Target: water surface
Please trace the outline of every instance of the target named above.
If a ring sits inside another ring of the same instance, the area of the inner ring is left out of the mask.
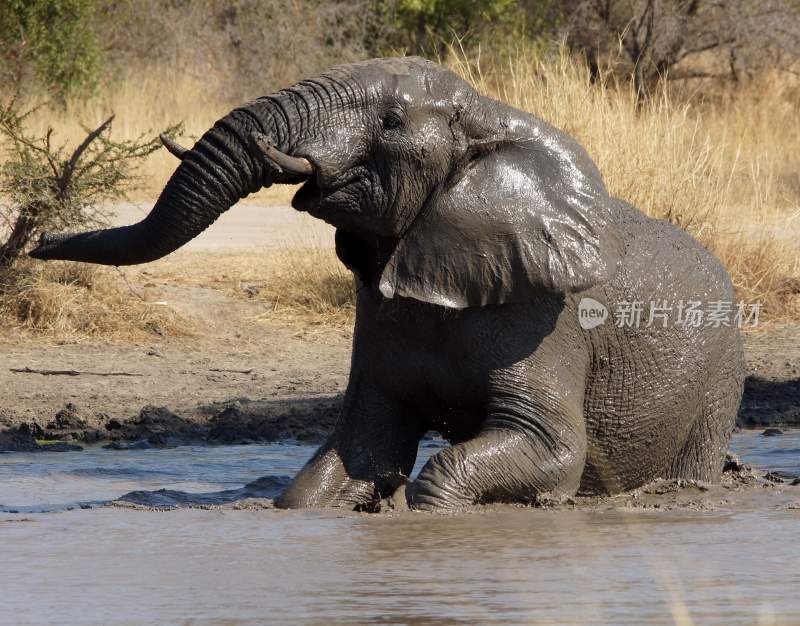
[[[646,624],[655,623],[783,624],[800,622],[800,550],[797,539],[800,511],[770,506],[706,512],[566,511],[511,509],[447,517],[418,514],[384,515],[189,508],[158,512],[94,506],[132,491],[196,495],[236,494],[245,483],[270,475],[276,488],[305,462],[314,448],[289,445],[251,445],[132,451],[89,450],[78,453],[3,454],[0,463],[0,623],[118,624],[405,623],[554,623]],[[800,475],[800,430],[770,439],[751,432],[736,434],[732,446],[751,464]],[[420,462],[442,444],[424,441]]]

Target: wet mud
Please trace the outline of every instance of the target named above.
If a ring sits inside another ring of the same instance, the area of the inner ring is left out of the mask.
[[[746,379],[742,401],[737,422],[740,427],[764,427],[776,425],[800,427],[800,377],[793,379],[772,379],[751,375]]]
[[[800,427],[800,329],[796,326],[784,326],[744,334],[747,372],[742,400],[737,421],[738,426],[746,428],[778,426]]]
[[[237,489],[233,489],[203,493],[187,492],[169,489],[161,489],[153,491],[139,490],[127,493],[108,505],[150,510],[163,510],[175,508],[198,508],[202,509],[221,508],[245,509],[266,508],[273,508],[272,501],[291,481],[291,476],[266,476]]]
[[[760,501],[768,508],[795,508],[800,506],[800,475],[757,470],[741,462],[736,455],[728,454],[724,471],[720,483],[713,484],[700,481],[679,479],[659,479],[635,490],[612,496],[588,497],[571,497],[548,501],[544,499],[539,503],[540,507],[560,510],[569,509],[599,511],[618,509],[630,509],[654,511],[714,511],[735,510]]]
[[[339,412],[342,400],[339,396],[303,399],[257,401],[243,398],[230,402],[204,405],[191,415],[180,415],[165,407],[145,406],[135,415],[127,419],[112,417],[102,413],[89,414],[73,403],[66,404],[52,419],[42,423],[35,421],[18,423],[0,416],[0,452],[81,451],[83,444],[103,444],[110,449],[129,450],[172,447],[195,444],[242,444],[284,441],[318,444],[324,440],[332,429]]]

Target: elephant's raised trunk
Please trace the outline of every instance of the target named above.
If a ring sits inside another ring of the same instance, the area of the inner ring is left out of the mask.
[[[262,98],[232,112],[220,120],[189,150],[182,152],[176,148],[169,150],[181,159],[181,163],[168,182],[148,216],[138,223],[128,226],[74,234],[43,234],[38,245],[30,254],[33,258],[70,260],[111,265],[132,265],[156,260],[174,251],[198,235],[241,198],[273,182],[297,182],[309,176],[313,170],[307,160],[290,157],[281,151],[289,151],[296,142],[297,128],[287,111],[297,107],[285,106],[292,95],[286,91],[274,97]],[[260,152],[253,147],[264,144]]]

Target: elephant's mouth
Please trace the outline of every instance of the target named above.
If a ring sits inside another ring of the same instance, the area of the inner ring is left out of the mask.
[[[298,191],[294,195],[291,203],[293,208],[299,211],[310,212],[321,204],[323,196],[322,190],[315,177],[311,177],[306,180]]]
[[[346,200],[345,196],[349,196],[348,188],[359,182],[363,178],[363,174],[358,167],[336,181],[324,181],[318,169],[315,169],[316,174],[309,177],[295,195],[292,200],[292,206],[299,211],[307,212],[316,217],[321,217],[321,214],[326,212],[327,208],[340,205],[339,196],[343,196],[341,200]]]

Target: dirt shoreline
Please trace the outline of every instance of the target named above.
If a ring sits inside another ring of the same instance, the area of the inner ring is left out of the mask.
[[[277,326],[263,325],[217,336],[128,345],[87,342],[61,345],[32,339],[0,345],[0,388],[5,390],[0,399],[0,450],[64,449],[79,444],[109,443],[115,446],[170,446],[202,442],[211,444],[287,440],[315,442],[323,440],[335,422],[346,386],[351,343],[347,333],[331,331],[309,338]],[[786,327],[746,335],[748,376],[738,422],[741,428],[800,427],[800,328]]]
[[[334,425],[346,384],[349,358],[349,338],[331,331],[325,340],[297,337],[292,331],[278,327],[265,327],[221,336],[130,345],[86,342],[59,345],[31,339],[0,346],[0,388],[5,390],[0,399],[0,450],[69,449],[62,445],[110,443],[122,448],[130,442],[139,447],[182,445],[188,443],[241,443],[278,440],[321,441]]]

